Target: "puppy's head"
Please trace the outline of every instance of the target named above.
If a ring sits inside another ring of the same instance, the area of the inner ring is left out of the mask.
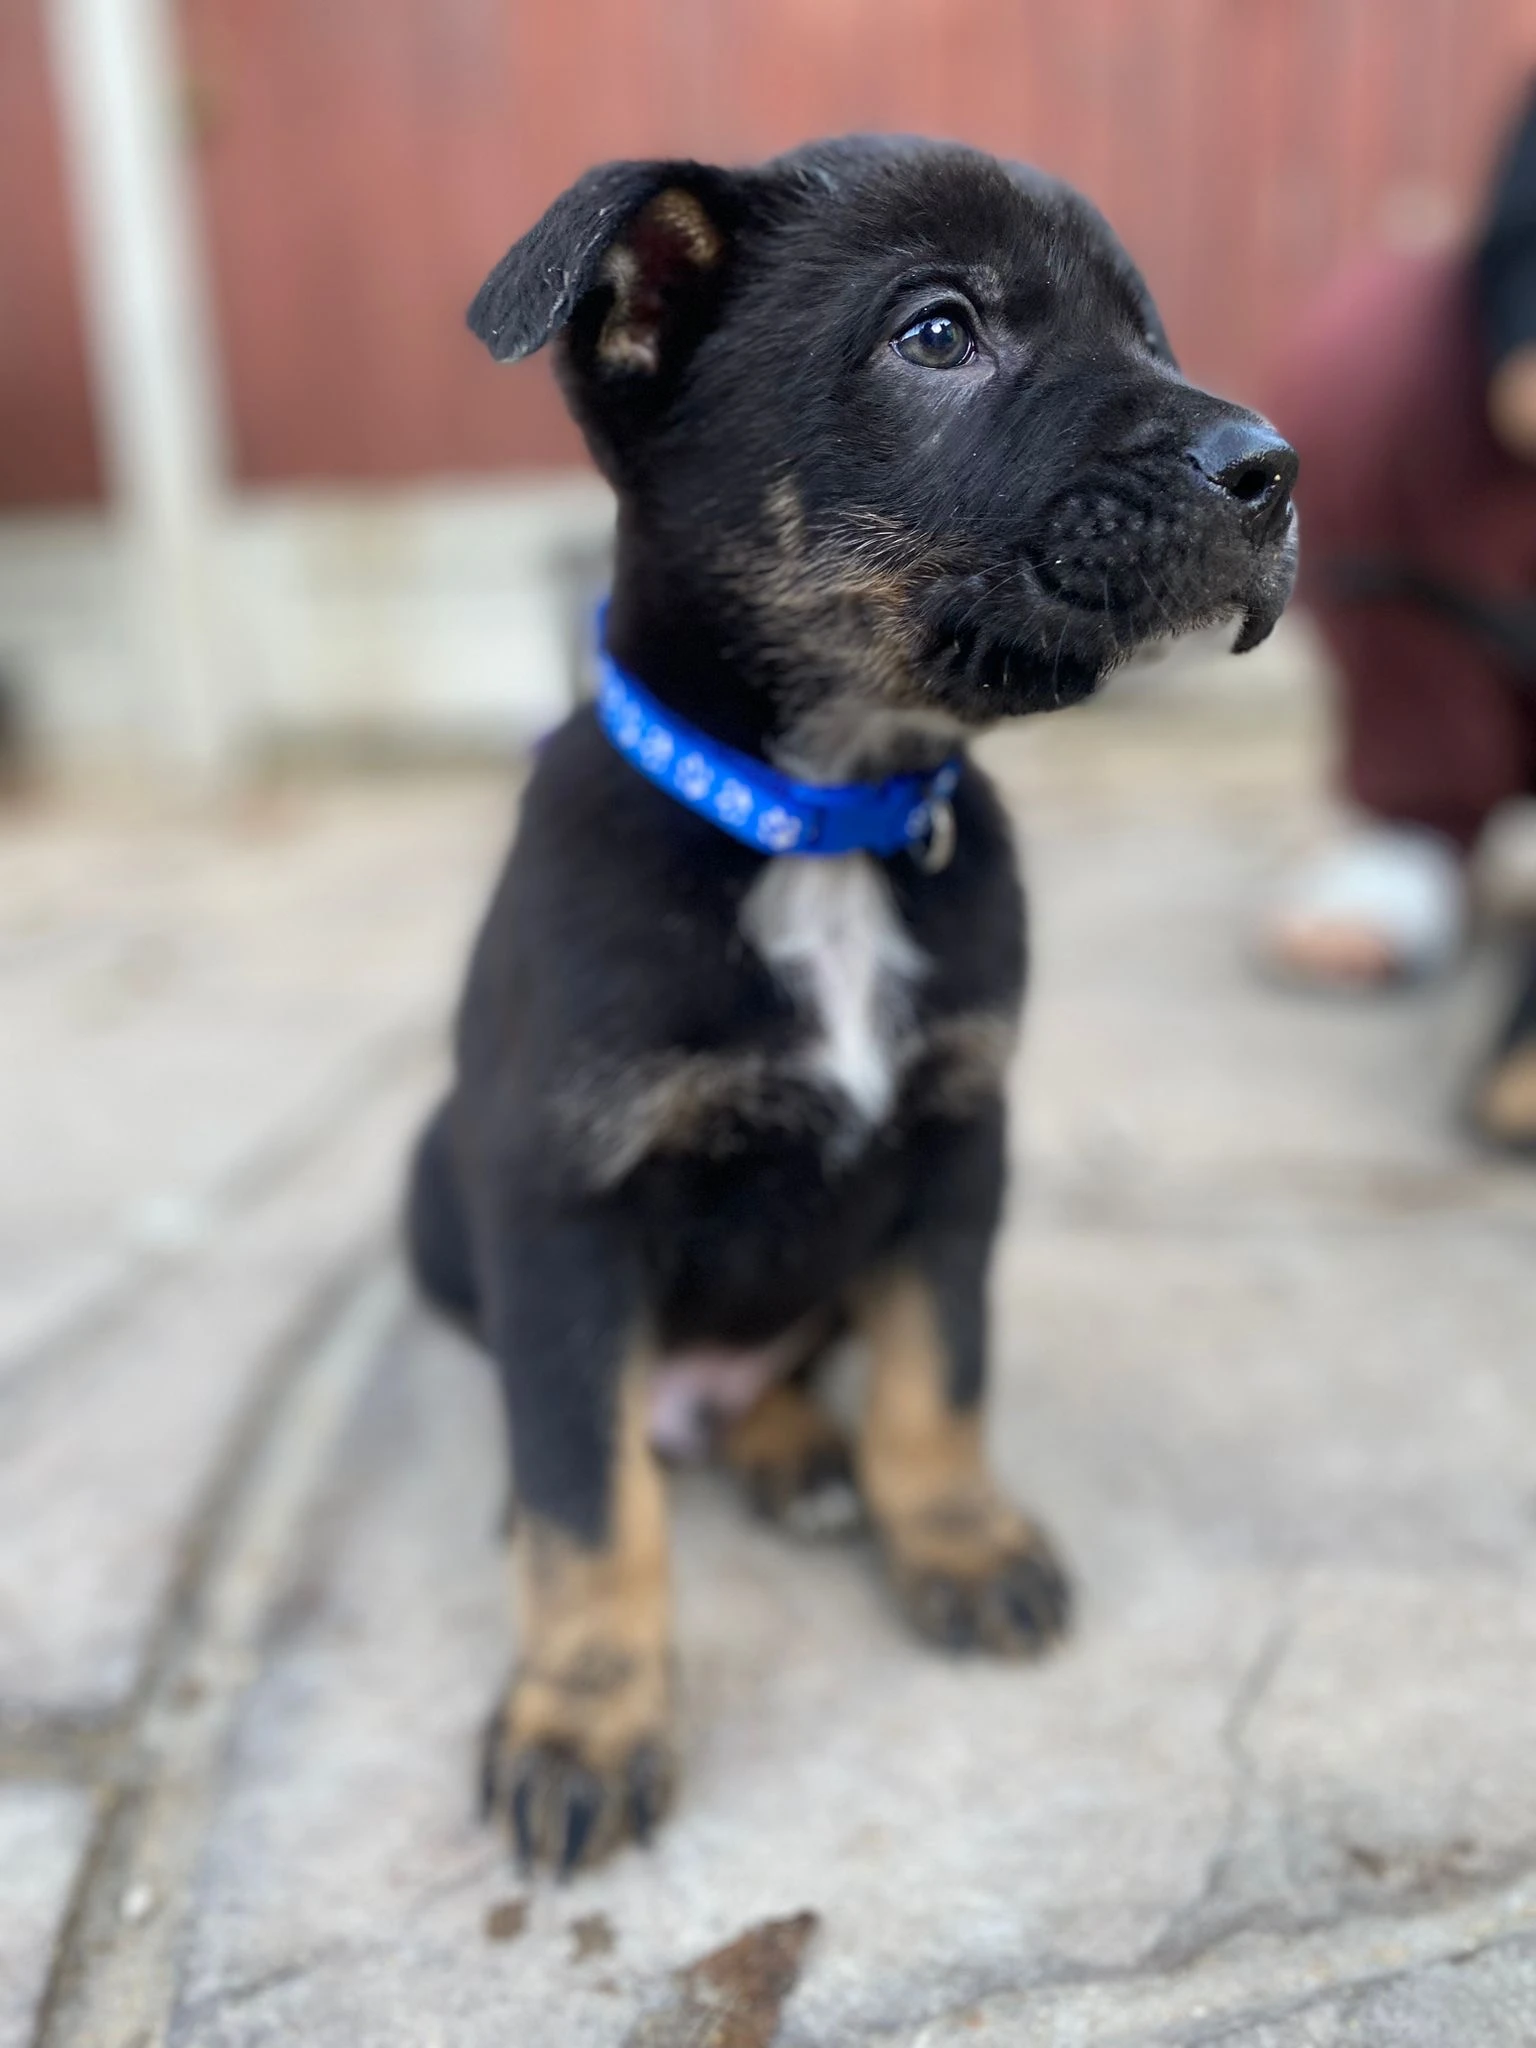
[[[1145,284],[1102,218],[1068,187],[963,147],[860,138],[811,146],[757,170],[733,172],[686,162],[616,163],[587,173],[506,256],[476,298],[470,324],[499,359],[518,359],[558,335],[566,396],[661,581],[736,625],[733,640],[767,652],[770,683],[795,714],[872,705],[975,723],[1075,701],[1143,641],[1229,618],[1244,650],[1269,634],[1289,594],[1295,566],[1294,453],[1259,417],[1192,387],[1180,375]]]

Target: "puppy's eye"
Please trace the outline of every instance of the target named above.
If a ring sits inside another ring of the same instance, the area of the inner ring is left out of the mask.
[[[906,360],[924,368],[945,370],[959,367],[972,359],[976,352],[976,342],[970,328],[958,314],[947,312],[932,312],[925,315],[893,340],[892,347]]]

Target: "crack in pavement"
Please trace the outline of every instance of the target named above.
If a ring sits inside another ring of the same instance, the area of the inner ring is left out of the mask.
[[[358,1963],[397,1951],[399,1936],[394,1932],[372,1938],[336,1937],[317,1945],[302,1957],[273,1965],[249,1977],[178,2004],[176,2019],[187,2024],[198,2024],[228,2008],[250,2004],[270,1992],[313,1975],[339,1961]],[[476,1850],[460,1868],[421,1888],[415,1895],[414,1910],[418,1916],[430,1906],[480,1890],[504,1874],[506,1857],[496,1849]]]
[[[1465,1962],[1500,1946],[1536,1939],[1536,1910],[1522,1895],[1536,1866],[1536,1843],[1525,1843],[1498,1866],[1407,1895],[1342,1889],[1332,1910],[1305,1915],[1277,1896],[1256,1897],[1244,1904],[1231,1885],[1246,1832],[1252,1823],[1257,1766],[1249,1738],[1294,1643],[1298,1617],[1285,1611],[1272,1621],[1239,1675],[1221,1724],[1219,1740],[1231,1773],[1227,1815],[1197,1893],[1171,1915],[1163,1930],[1139,1955],[1124,1963],[1092,1964],[1048,1953],[1014,1982],[977,1985],[926,2018],[914,2032],[911,2020],[878,2024],[860,2040],[899,2042],[917,2048],[932,2030],[995,2006],[1010,2012],[1017,2004],[1021,2025],[1037,2016],[1026,2008],[1041,2000],[1054,2013],[1053,2000],[1116,1992],[1153,2001],[1222,1959],[1223,1951],[1240,1935],[1267,1934],[1299,1951],[1311,1938],[1343,1937],[1385,1927],[1406,1944],[1432,1939],[1435,1924],[1477,1913],[1484,1902],[1516,1895],[1518,1923],[1472,1940],[1448,1938],[1445,1948],[1428,1948],[1399,1966],[1339,1978],[1320,1989],[1314,1983],[1293,1999],[1234,2006],[1211,2023],[1216,2031],[1189,2033],[1190,2019],[1159,2022],[1135,2040],[1196,2048],[1233,2039],[1244,2027],[1341,1996],[1358,1984],[1362,1997],[1380,1985],[1447,1962]]]
[[[1307,1987],[1291,1996],[1223,1998],[1220,1986],[1200,1989],[1203,2006],[1224,2002],[1226,2009],[1204,2021],[1200,2011],[1167,2016],[1167,1994],[1181,1981],[1186,1987],[1200,1965],[1217,1959],[1237,1928],[1223,1931],[1209,1946],[1164,1972],[1135,1963],[1100,1965],[1049,1961],[1013,1986],[976,1987],[915,2023],[909,2019],[875,2026],[857,2037],[868,2048],[886,2041],[896,2048],[924,2048],[931,2034],[958,2021],[969,2027],[1009,2025],[1008,2040],[1053,2041],[1070,2024],[1072,2041],[1091,2040],[1115,2048],[1218,2048],[1254,2026],[1341,2000],[1355,2007],[1381,1988],[1445,1965],[1465,1965],[1502,1949],[1536,1943],[1536,1899],[1519,1883],[1513,1888],[1512,1921],[1469,1937],[1443,1921],[1465,1922],[1469,1909],[1465,1904],[1440,1917],[1444,1940],[1434,1945],[1435,1915],[1385,1922],[1378,1916],[1344,1910],[1333,1920],[1308,1927],[1304,1934],[1354,1933],[1369,1941],[1369,1955],[1393,1938],[1413,1952],[1388,1968],[1337,1969],[1328,1982],[1317,1983],[1317,1965],[1305,1963]],[[1089,2006],[1098,1993],[1122,1994],[1132,2002],[1110,2010]],[[785,2038],[806,2048],[820,2048],[820,2038],[796,2030]]]
[[[1231,1775],[1226,1824],[1210,1859],[1200,1891],[1175,1913],[1133,1968],[1135,1975],[1153,1971],[1166,1974],[1185,1968],[1234,1931],[1246,1917],[1229,1906],[1224,1914],[1220,1905],[1235,1870],[1240,1842],[1250,1819],[1256,1765],[1248,1740],[1252,1726],[1276,1678],[1295,1633],[1295,1616],[1284,1612],[1270,1625],[1236,1687],[1221,1728],[1220,1741]]]
[[[237,1710],[259,1669],[264,1634],[307,1527],[307,1516],[360,1394],[404,1317],[404,1277],[376,1258],[361,1271],[334,1277],[269,1364],[183,1548],[178,1577],[151,1648],[95,1833],[80,1872],[39,2014],[33,2048],[161,2048],[174,2007],[179,1934],[191,1904],[191,1884]]]
[[[1259,2003],[1222,2017],[1210,2027],[1161,2037],[1173,2048],[1214,2048],[1239,2039],[1255,2026],[1290,2019],[1335,2002],[1343,2005],[1345,2022],[1370,1998],[1393,1985],[1410,1981],[1429,1968],[1466,1965],[1503,1950],[1536,1946],[1536,1920],[1525,1926],[1506,1930],[1466,1947],[1451,1950],[1439,1956],[1322,1986],[1291,1999],[1270,2004]]]
[[[337,1960],[360,1961],[387,1948],[384,1942],[362,1943],[337,1940],[323,1945],[304,1956],[272,1966],[264,1971],[181,2006],[178,2015],[182,2021],[200,2024],[219,2014],[247,2005],[273,1992],[305,1979]]]
[[[94,1787],[110,1774],[122,1749],[130,1720],[126,1710],[114,1709],[101,1712],[37,1711],[0,1702],[0,1784],[49,1782]]]

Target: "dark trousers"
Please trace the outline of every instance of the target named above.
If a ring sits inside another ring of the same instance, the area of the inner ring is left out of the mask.
[[[1341,674],[1342,782],[1358,805],[1386,820],[1431,826],[1469,847],[1500,802],[1536,789],[1536,699],[1519,687],[1511,670],[1467,630],[1401,600],[1341,601],[1333,585],[1340,566],[1365,559],[1398,561],[1487,598],[1536,594],[1536,468],[1504,454],[1489,432],[1468,258],[1458,254],[1375,257],[1342,275],[1296,333],[1271,393],[1271,414],[1301,453],[1302,594],[1321,626]]]

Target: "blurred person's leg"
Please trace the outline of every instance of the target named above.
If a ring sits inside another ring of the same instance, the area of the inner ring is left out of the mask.
[[[1484,356],[1488,366],[1487,419],[1496,443],[1530,472],[1536,472],[1536,88],[1529,89],[1524,116],[1512,133],[1476,254],[1474,272]],[[1474,1125],[1491,1141],[1536,1154],[1536,945],[1529,945],[1511,1009],[1472,1097]]]
[[[1354,804],[1374,818],[1438,835],[1463,857],[1474,848],[1491,815],[1501,804],[1530,790],[1536,758],[1536,720],[1517,683],[1467,633],[1405,601],[1330,606],[1318,615],[1339,671],[1342,785]]]
[[[1494,809],[1536,782],[1536,720],[1509,673],[1465,632],[1404,601],[1351,601],[1340,595],[1339,580],[1353,563],[1406,562],[1488,595],[1529,590],[1536,581],[1536,470],[1508,455],[1491,436],[1467,258],[1449,255],[1377,258],[1338,279],[1302,326],[1285,366],[1273,410],[1302,453],[1303,590],[1333,655],[1339,676],[1340,782],[1363,822],[1289,885],[1270,924],[1267,948],[1281,966],[1323,982],[1374,983],[1435,971],[1455,956],[1465,923],[1464,861]]]
[[[1528,951],[1511,1011],[1496,1038],[1489,1059],[1474,1088],[1470,1111],[1475,1129],[1490,1142],[1525,1153],[1536,1153],[1536,947]]]

